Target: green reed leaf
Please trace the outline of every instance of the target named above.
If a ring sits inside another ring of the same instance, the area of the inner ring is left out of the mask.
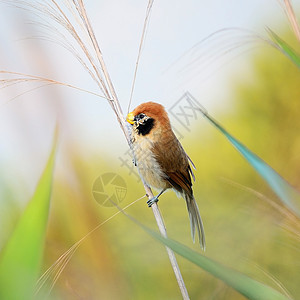
[[[24,212],[20,218],[12,234],[4,247],[0,256],[0,299],[10,300],[23,299],[33,299],[34,290],[40,270],[44,246],[49,210],[52,185],[52,178],[55,158],[56,140],[56,134],[49,159],[32,198],[28,204]]]

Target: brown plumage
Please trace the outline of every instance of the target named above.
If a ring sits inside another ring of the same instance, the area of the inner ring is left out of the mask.
[[[173,132],[171,126],[168,116],[163,106],[157,103],[152,102],[148,102],[140,105],[127,115],[127,120],[132,126],[132,140],[134,160],[140,174],[143,180],[148,186],[156,188],[162,192],[166,189],[173,188],[179,195],[185,199],[189,213],[193,242],[195,239],[195,230],[197,229],[200,245],[205,250],[205,241],[204,230],[198,207],[193,195],[191,176],[194,177],[189,161],[193,164]]]

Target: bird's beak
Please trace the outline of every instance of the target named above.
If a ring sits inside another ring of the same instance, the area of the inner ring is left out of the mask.
[[[126,121],[131,124],[133,125],[134,123],[134,115],[132,112],[128,114],[126,118]]]

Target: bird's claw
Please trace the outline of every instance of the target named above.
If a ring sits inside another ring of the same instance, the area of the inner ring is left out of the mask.
[[[152,198],[147,201],[148,207],[150,207],[155,203],[159,201],[158,197],[156,196]]]

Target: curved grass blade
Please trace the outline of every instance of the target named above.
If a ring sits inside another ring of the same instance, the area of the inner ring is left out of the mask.
[[[188,92],[183,95],[189,104],[189,108],[200,111],[202,115],[210,121],[216,128],[220,130],[231,143],[244,157],[250,164],[260,175],[269,185],[286,207],[296,214],[296,216],[300,217],[300,192],[292,186],[283,178],[271,167],[264,161],[235,138],[223,127],[215,120],[214,120],[195,98]]]
[[[34,291],[36,283],[40,270],[43,252],[50,202],[52,183],[52,177],[54,165],[57,134],[56,133],[54,140],[52,151],[46,166],[33,196],[16,226],[11,236],[4,247],[0,257],[0,299],[33,299]]]
[[[296,215],[300,216],[300,192],[293,187],[272,168],[265,162],[259,157],[236,139],[217,122],[211,117],[206,113],[203,115],[217,128],[222,132],[231,143],[244,157],[269,185],[285,205],[293,211]]]
[[[276,290],[243,274],[223,265],[222,264],[202,255],[182,244],[174,240],[165,237],[144,225],[121,209],[118,205],[115,206],[128,218],[140,227],[151,236],[178,254],[200,267],[225,283],[249,299],[254,300],[288,300],[290,299]]]
[[[274,42],[275,45],[278,50],[279,50],[285,55],[299,68],[300,68],[300,55],[290,46],[274,32],[270,29],[268,29],[268,32]]]
[[[272,288],[245,275],[232,269],[225,266],[209,258],[202,255],[182,244],[178,242],[168,238],[163,237],[159,234],[141,224],[139,224],[144,230],[154,238],[159,241],[166,246],[170,248],[175,252],[193,263],[200,267],[214,276],[220,279],[240,293],[246,297],[250,299],[261,300],[285,300],[290,299],[285,296]]]

